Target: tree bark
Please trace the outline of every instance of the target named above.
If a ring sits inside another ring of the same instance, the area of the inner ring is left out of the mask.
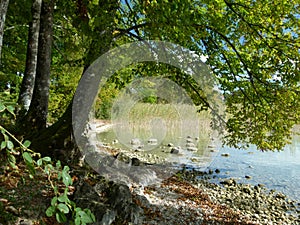
[[[37,134],[31,137],[32,143],[31,148],[39,152],[43,155],[49,155],[55,158],[63,161],[67,160],[71,160],[73,162],[77,160],[79,154],[75,141],[72,136],[73,132],[72,125],[72,113],[73,99],[69,105],[67,109],[63,115],[56,123],[45,129],[40,130]],[[97,33],[97,41],[93,41],[90,46],[87,56],[85,60],[85,69],[95,60],[104,53],[110,49],[113,38],[112,34],[113,28],[113,18],[112,14],[116,12],[116,0],[112,2],[108,1],[99,8],[100,12],[107,12],[108,15],[104,15],[110,18],[106,20],[106,23],[98,27],[94,32],[88,35],[96,36]],[[89,26],[87,22],[85,20],[86,26]],[[33,100],[35,97],[33,95]],[[31,110],[31,105],[29,110]],[[38,73],[36,78],[37,80]]]
[[[26,124],[25,131],[29,124],[31,128],[31,133],[37,132],[47,127],[46,126],[48,111],[49,92],[50,84],[50,77],[51,57],[52,41],[53,25],[53,21],[54,1],[50,0],[44,1],[42,3],[40,21],[40,28],[38,46],[38,51],[36,73],[35,84],[32,97],[31,103],[27,114],[25,118],[24,125]]]
[[[62,117],[55,123],[49,127],[40,131],[39,133],[32,137],[32,143],[30,147],[45,156],[50,156],[60,160],[65,161],[68,157],[68,160],[75,157],[71,157],[71,152],[75,152],[74,149],[74,142],[72,139],[72,102],[71,102]],[[70,151],[66,152],[62,151],[62,149],[67,149]],[[78,153],[73,153],[76,154]]]
[[[0,0],[0,66],[1,64],[1,53],[3,42],[4,28],[6,16],[7,10],[9,4],[9,0]]]
[[[20,107],[18,115],[20,118],[25,115],[29,108],[34,88],[37,62],[38,49],[38,45],[40,25],[40,19],[42,0],[34,0],[32,6],[32,20],[29,25],[28,40],[25,71],[21,86],[19,96],[18,103]]]

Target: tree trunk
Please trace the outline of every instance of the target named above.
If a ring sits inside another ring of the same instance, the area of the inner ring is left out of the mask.
[[[73,100],[69,105],[63,116],[54,124],[46,129],[40,130],[38,134],[37,134],[31,138],[32,142],[31,148],[45,155],[49,155],[55,158],[63,161],[67,160],[71,160],[73,162],[78,159],[78,149],[75,147],[76,145],[75,141],[72,137],[73,130],[72,127],[72,110]],[[113,39],[112,35],[113,27],[113,18],[112,13],[116,13],[116,0],[112,1],[114,2],[109,1],[104,4],[99,8],[100,12],[107,12],[110,19],[104,21],[108,22],[98,27],[98,29],[89,35],[98,36],[97,41],[93,41],[90,46],[89,51],[85,60],[85,69],[95,60],[110,49]],[[84,21],[88,27],[88,21]]]
[[[3,41],[4,29],[5,22],[7,10],[9,2],[9,0],[0,0],[0,66],[1,64],[1,53]]]
[[[29,124],[31,128],[31,133],[37,132],[47,127],[46,126],[48,111],[49,92],[50,84],[50,75],[51,57],[52,39],[53,21],[54,1],[51,0],[47,1],[43,1],[42,3],[40,21],[40,28],[38,46],[38,50],[37,63],[35,83],[32,99],[28,112],[25,118],[24,125],[26,124],[25,131]]]
[[[28,40],[27,51],[25,71],[21,86],[20,91],[18,102],[20,109],[19,114],[18,112],[18,117],[22,118],[25,115],[29,108],[32,97],[34,86],[36,71],[37,61],[38,49],[38,45],[40,25],[40,19],[42,0],[34,0],[32,6],[32,21],[29,25]]]
[[[72,139],[72,102],[71,102],[62,117],[55,123],[49,127],[40,131],[40,132],[31,139],[32,141],[31,148],[37,151],[45,156],[49,156],[53,157],[62,161],[68,160],[75,157],[70,156],[74,149],[74,142]],[[62,149],[67,149],[70,151],[66,152],[62,151]]]

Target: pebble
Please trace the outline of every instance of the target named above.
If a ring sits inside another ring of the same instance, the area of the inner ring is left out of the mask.
[[[180,150],[178,147],[174,147],[172,148],[170,153],[173,154],[177,154],[181,151]]]
[[[190,151],[197,151],[199,150],[195,147],[187,147],[187,150]]]
[[[233,179],[226,179],[220,182],[220,183],[224,185],[232,185],[236,184],[236,181]]]
[[[193,143],[193,139],[189,138],[187,138],[186,141],[188,143]]]
[[[157,139],[153,138],[152,138],[148,140],[148,144],[153,145],[157,145],[158,141]]]
[[[195,157],[189,159],[193,162],[197,162],[201,161],[197,158],[193,158]]]
[[[135,139],[131,139],[130,144],[133,145],[141,145],[141,141],[137,138],[133,138]]]
[[[187,142],[186,147],[195,147],[195,144],[193,143],[188,143]]]

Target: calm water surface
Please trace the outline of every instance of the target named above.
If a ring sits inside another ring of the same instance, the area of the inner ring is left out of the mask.
[[[196,144],[200,150],[195,153],[185,152],[186,154],[180,156],[167,153],[163,153],[161,147],[152,150],[151,153],[157,154],[161,157],[166,157],[170,160],[177,161],[179,165],[182,163],[200,170],[208,168],[213,170],[218,169],[221,171],[212,181],[218,183],[220,179],[227,178],[235,178],[238,182],[249,183],[254,185],[259,183],[264,185],[270,189],[275,189],[284,193],[293,199],[300,201],[300,136],[295,136],[293,139],[292,144],[286,147],[284,151],[278,152],[261,152],[256,150],[254,146],[251,147],[247,150],[239,150],[226,147],[215,147],[218,151],[217,153],[211,152],[211,148],[202,149],[201,143]],[[111,130],[99,134],[99,139],[108,143],[111,143],[116,137],[113,131]],[[163,140],[163,145],[167,144],[170,140]],[[222,156],[222,153],[228,153],[229,157]],[[245,179],[246,175],[251,177],[251,179]],[[196,161],[190,160],[195,158],[199,160]],[[115,147],[122,147],[120,144]]]
[[[291,145],[287,146],[284,151],[278,152],[261,152],[256,150],[253,146],[248,150],[238,150],[226,147],[221,148],[218,154],[212,162],[210,166],[211,169],[220,169],[221,171],[217,178],[227,178],[232,177],[242,181],[240,182],[255,184],[261,183],[266,185],[266,187],[280,191],[292,198],[300,201],[300,136],[295,136]],[[224,157],[220,155],[223,153],[229,153],[230,157]],[[247,175],[253,177],[249,180],[244,177]]]

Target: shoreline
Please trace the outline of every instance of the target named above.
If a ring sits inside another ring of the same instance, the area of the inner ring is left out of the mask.
[[[255,219],[259,220],[259,224],[270,224],[270,219],[275,224],[300,224],[300,202],[297,200],[289,198],[288,196],[277,190],[267,188],[264,184],[257,184],[253,185],[241,182],[237,182],[234,178],[227,178],[217,183],[210,181],[210,177],[214,174],[205,174],[193,171],[190,173],[199,176],[186,176],[191,178],[186,178],[199,188],[206,190],[212,200],[221,204],[225,204],[235,210],[239,210],[244,215],[251,216]]]
[[[205,174],[193,171],[180,172],[159,184],[146,187],[139,198],[146,197],[150,204],[145,201],[143,207],[152,212],[155,211],[158,217],[154,218],[146,213],[145,224],[164,224],[168,223],[179,224],[187,224],[187,220],[193,222],[188,224],[259,224],[270,225],[276,224],[289,225],[295,225],[300,224],[300,202],[288,199],[284,194],[274,191],[268,190],[263,184],[253,185],[238,183],[231,179],[222,184],[209,183],[209,179],[205,179]]]
[[[184,210],[187,201],[193,205],[193,213],[198,216],[198,220],[203,222],[191,224],[264,224],[268,225],[277,224],[300,224],[300,201],[290,199],[285,195],[280,192],[268,188],[263,184],[252,185],[238,182],[233,178],[222,179],[222,183],[220,184],[210,181],[210,177],[215,176],[211,170],[206,172],[193,170],[183,170],[178,172],[175,176],[177,180],[172,182],[178,185],[183,184],[191,190],[197,190],[203,192],[208,198],[211,205],[218,208],[226,207],[225,211],[219,211],[220,215],[223,219],[213,214],[216,212],[209,213],[201,207],[198,209],[195,205],[203,203],[198,201],[196,197],[191,196],[183,201],[182,196],[177,196],[176,200],[169,200],[165,197],[175,191],[174,195],[178,195],[177,187],[172,186],[171,191],[165,181],[159,186],[147,186],[141,195],[147,198],[152,204],[146,203],[144,207],[151,211],[156,211],[160,216],[160,220],[148,218],[145,213],[147,224],[166,224],[162,221],[169,222],[176,224],[185,224],[187,220],[183,223],[177,220],[178,214],[173,212],[176,207],[181,205],[184,212],[180,211],[185,220],[192,215]],[[107,123],[99,122],[100,133],[109,129],[114,125]],[[236,222],[230,223],[221,223],[219,222],[227,219]],[[229,215],[224,212],[235,214],[234,218],[229,219]],[[215,223],[207,222],[213,219]],[[141,190],[137,189],[138,191],[141,194]],[[214,209],[206,209],[209,210],[214,211]],[[114,148],[110,144],[109,147]],[[209,208],[211,206],[204,206]]]

